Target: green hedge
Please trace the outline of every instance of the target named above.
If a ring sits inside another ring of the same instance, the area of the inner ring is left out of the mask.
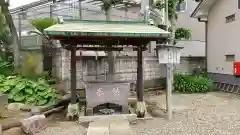
[[[202,93],[211,91],[213,87],[213,81],[206,77],[207,76],[197,75],[191,75],[175,74],[174,77],[174,90],[179,92],[192,93]]]

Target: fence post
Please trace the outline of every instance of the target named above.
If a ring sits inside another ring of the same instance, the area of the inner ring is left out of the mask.
[[[79,8],[79,19],[82,20],[82,0],[79,0],[78,2],[79,6],[78,4]]]
[[[19,45],[21,48],[22,42],[22,25],[21,27],[22,23],[22,17],[23,11],[21,11],[18,15],[18,32],[19,36],[18,34],[19,38]]]

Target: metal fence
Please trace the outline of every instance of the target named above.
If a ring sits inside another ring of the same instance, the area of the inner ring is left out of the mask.
[[[65,19],[73,19],[94,20],[103,20],[105,19],[105,15],[103,11],[101,9],[101,3],[97,2],[93,2],[93,0],[85,0],[81,1],[77,0],[65,0],[58,2],[53,3],[52,1],[48,0],[42,0],[32,3],[13,9],[10,10],[11,13],[16,27],[21,36],[24,36],[26,33],[26,31],[32,30],[35,28],[29,23],[29,19],[30,20],[38,18],[43,18],[47,17],[51,18],[55,18],[58,16],[62,16],[64,20]],[[134,10],[125,10],[122,3],[112,8],[112,10],[110,16],[111,20],[138,20],[139,16],[140,8],[140,6],[136,7],[129,7],[133,9]]]

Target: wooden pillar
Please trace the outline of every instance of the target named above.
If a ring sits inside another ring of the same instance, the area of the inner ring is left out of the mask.
[[[173,64],[169,63],[168,65],[167,63],[167,87],[166,102],[166,108],[168,116],[168,120],[171,120],[172,118],[172,93],[173,77]]]
[[[77,100],[76,89],[76,45],[72,45],[71,50],[71,61],[70,59],[71,63],[71,70],[70,68],[71,72],[71,104],[76,104]]]
[[[143,118],[145,115],[146,110],[146,106],[143,98],[144,94],[143,87],[143,48],[144,50],[143,46],[139,46],[137,49],[137,58],[138,56],[137,63],[137,89],[136,87],[137,91],[137,98],[136,113],[138,117]]]
[[[142,48],[139,47],[137,51],[137,100],[139,101],[143,101],[143,55]]]

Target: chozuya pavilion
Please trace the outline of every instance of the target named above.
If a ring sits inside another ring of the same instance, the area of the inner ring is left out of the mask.
[[[52,39],[57,40],[61,42],[62,47],[71,52],[71,102],[68,107],[68,115],[73,117],[79,113],[72,113],[74,112],[78,112],[79,108],[77,101],[76,78],[76,51],[81,50],[88,51],[86,50],[97,51],[122,51],[124,46],[132,47],[133,51],[137,51],[137,71],[136,94],[137,96],[136,113],[138,117],[144,117],[146,110],[143,95],[143,53],[147,48],[148,43],[151,41],[165,41],[169,37],[169,33],[145,22],[141,22],[133,21],[135,22],[117,21],[94,21],[86,20],[82,21],[74,20],[64,20],[64,22],[57,24],[45,29],[44,33]],[[99,97],[99,103],[106,102],[119,103],[114,100],[126,100],[121,98],[121,96],[112,98],[111,94],[107,94],[104,97],[92,96],[96,102]],[[104,87],[107,89],[115,87],[114,83],[119,83],[119,81],[113,80],[102,81],[101,83],[94,82],[99,88],[105,86],[100,85],[107,85],[110,87]],[[90,110],[88,110],[88,102],[90,102],[91,98],[87,98],[86,101],[85,111],[85,115],[90,115],[86,112]],[[91,96],[86,91],[87,97]],[[125,90],[123,89],[118,89],[120,92]],[[88,92],[88,87],[84,89]],[[103,89],[102,88],[103,92],[108,90]]]

